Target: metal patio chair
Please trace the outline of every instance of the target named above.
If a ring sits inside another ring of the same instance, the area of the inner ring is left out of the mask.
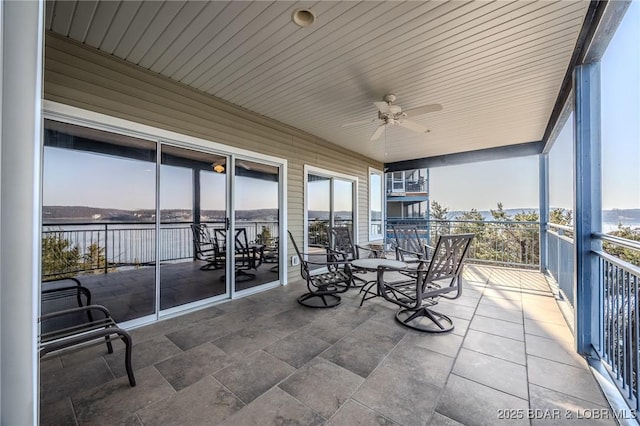
[[[339,294],[347,291],[351,285],[352,281],[352,275],[349,260],[345,260],[343,254],[334,252],[327,248],[326,253],[304,253],[300,251],[290,231],[288,231],[292,243],[300,261],[301,273],[302,278],[306,280],[308,291],[297,298],[298,303],[307,307],[320,308],[327,308],[339,305],[341,301]]]
[[[329,227],[328,231],[330,247],[333,251],[342,253],[345,260],[351,261],[363,258],[379,258],[381,254],[380,251],[358,245],[353,243],[351,235],[351,230],[347,227],[342,226],[340,227]],[[352,285],[355,287],[360,287],[366,284],[369,281],[363,277],[357,275],[362,275],[367,273],[367,271],[351,267],[353,279]],[[359,280],[359,284],[355,284],[355,280]]]
[[[191,224],[193,236],[194,251],[196,259],[207,263],[199,268],[202,270],[211,270],[224,269],[226,259],[225,250],[221,249],[217,239],[211,234],[209,229],[206,224]]]
[[[396,259],[400,261],[407,261],[426,258],[428,254],[425,244],[421,238],[416,227],[400,226],[392,226],[394,239],[392,242],[396,255]]]
[[[430,260],[422,259],[417,269],[398,269],[379,267],[377,275],[378,292],[387,300],[401,307],[395,317],[400,324],[418,331],[437,333],[451,331],[454,327],[452,320],[447,316],[430,308],[437,304],[440,297],[451,299],[458,298],[462,292],[462,281],[461,276],[463,264],[474,234],[461,234],[457,235],[444,235],[439,237]],[[415,279],[410,276],[407,280],[391,282],[385,279],[385,275],[393,271],[402,272],[415,275]]]

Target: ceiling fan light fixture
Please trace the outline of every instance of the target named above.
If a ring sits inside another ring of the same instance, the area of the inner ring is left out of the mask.
[[[308,27],[314,23],[316,18],[314,13],[309,9],[296,9],[292,15],[292,19],[295,24],[301,27]]]

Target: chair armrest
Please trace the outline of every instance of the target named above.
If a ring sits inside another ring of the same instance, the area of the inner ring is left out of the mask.
[[[411,257],[418,260],[424,260],[425,256],[425,254],[411,251],[403,249],[399,247],[396,247],[396,259],[402,261],[407,262],[411,260],[412,259],[409,259],[405,260],[405,256]]]
[[[358,256],[360,251],[361,250],[363,250],[369,252],[373,254],[374,258],[378,258],[382,257],[379,255],[383,252],[381,250],[373,249],[369,247],[365,247],[360,245],[356,245],[354,246],[358,252]],[[361,258],[360,257],[360,256],[357,257]]]
[[[107,308],[101,305],[91,305],[80,307],[67,309],[65,310],[53,312],[40,316],[40,322],[53,318],[69,315],[77,313],[95,311],[102,312],[105,316],[105,318],[111,318],[111,314]]]
[[[91,305],[91,293],[89,289],[83,286],[79,285],[72,285],[74,286],[57,287],[41,291],[41,300],[46,301],[59,299],[67,297],[75,296],[78,300],[79,306],[82,306],[81,301],[80,294],[84,295],[86,299],[87,305]]]

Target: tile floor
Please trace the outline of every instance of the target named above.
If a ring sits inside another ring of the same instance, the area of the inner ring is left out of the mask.
[[[584,360],[572,350],[572,336],[542,274],[536,272],[468,265],[464,275],[466,286],[461,299],[441,302],[440,310],[454,316],[455,330],[443,335],[420,334],[399,326],[394,320],[395,306],[378,298],[369,301],[360,309],[357,289],[345,294],[341,306],[323,311],[301,307],[294,299],[304,291],[300,282],[130,331],[134,340],[133,363],[138,386],[129,388],[124,367],[122,345],[110,356],[102,344],[41,361],[41,425],[50,425],[350,425],[408,425],[587,424],[576,417],[587,410],[606,410],[608,406]],[[589,424],[615,424],[614,420],[589,420]]]

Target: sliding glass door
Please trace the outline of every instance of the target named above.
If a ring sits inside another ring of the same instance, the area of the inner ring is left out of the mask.
[[[212,153],[205,146],[170,143],[130,136],[133,132],[119,133],[46,119],[44,131],[42,245],[42,313],[71,308],[80,302],[74,298],[52,297],[64,293],[61,288],[79,285],[92,303],[107,306],[116,321],[140,323],[152,321],[162,315],[200,306],[267,284],[277,284],[280,280],[281,184],[284,164],[246,158],[234,160],[233,153]]]
[[[227,294],[226,271],[226,262],[229,257],[226,252],[227,208],[227,175],[226,170],[227,158],[224,156],[171,146],[161,145],[160,185],[160,309],[165,310],[189,303]]]
[[[235,162],[234,193],[235,206],[234,229],[234,263],[232,267],[234,271],[234,291],[238,292],[279,280],[280,248],[279,236],[281,227],[280,220],[280,167],[272,165],[237,158]]]
[[[42,223],[42,300],[41,309],[43,313],[76,307],[78,302],[73,298],[56,297],[57,289],[81,284],[91,296],[91,303],[106,306],[116,321],[122,322],[156,314],[156,142],[50,120],[46,120],[44,134]]]

